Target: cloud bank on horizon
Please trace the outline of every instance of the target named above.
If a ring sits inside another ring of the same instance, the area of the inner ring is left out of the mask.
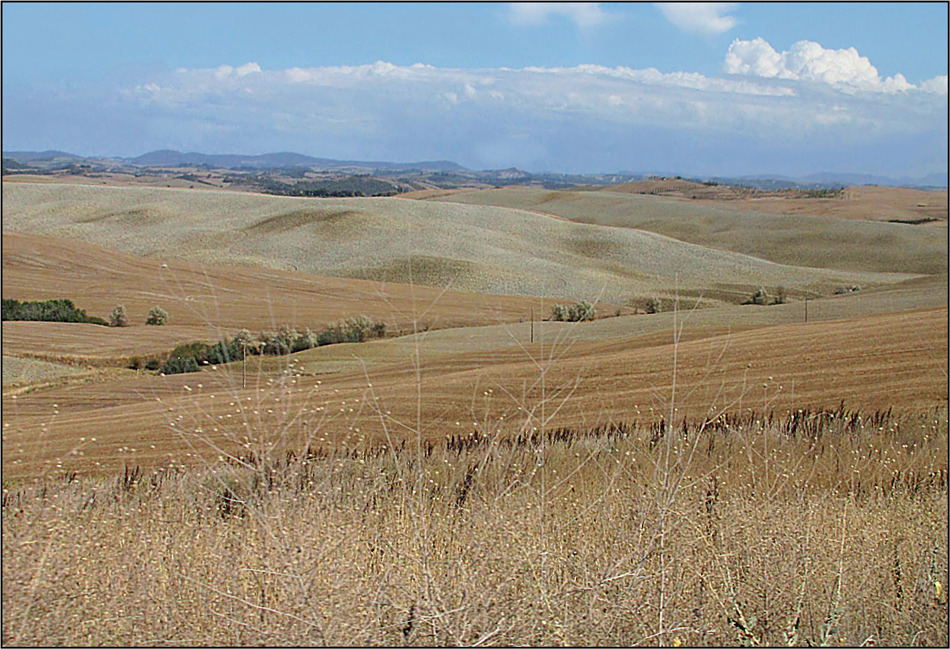
[[[533,171],[571,172],[662,171],[714,176],[765,173],[803,174],[822,170],[912,175],[947,171],[948,75],[910,81],[900,74],[885,77],[854,48],[830,49],[804,39],[779,52],[761,36],[749,40],[734,39],[722,56],[721,75],[710,76],[694,72],[597,65],[467,69],[377,62],[373,64],[265,69],[255,61],[209,68],[184,67],[125,83],[120,89],[89,87],[47,89],[25,98],[4,93],[4,138],[19,142],[21,138],[7,127],[31,112],[47,118],[49,142],[31,148],[74,148],[74,152],[91,154],[89,141],[122,142],[128,155],[150,149],[171,148],[218,153],[259,153],[288,149],[323,157],[403,161],[448,158],[471,168],[519,167]],[[600,5],[584,3],[513,3],[507,16],[513,25],[538,25],[564,18],[588,33],[613,19]],[[735,3],[656,4],[659,12],[685,34],[724,34],[736,25]]]
[[[663,73],[657,70],[589,65],[511,69],[447,69],[421,64],[398,66],[382,61],[369,65],[263,70],[255,63],[206,69],[180,69],[165,77],[122,89],[120,102],[173,119],[186,115],[220,129],[241,131],[261,116],[276,134],[304,133],[330,141],[352,137],[379,142],[400,142],[396,150],[417,142],[417,156],[458,157],[470,166],[523,166],[538,170],[562,154],[550,132],[573,127],[592,144],[580,170],[613,170],[636,163],[614,158],[612,167],[597,165],[597,144],[617,137],[634,147],[638,138],[676,130],[681,138],[697,140],[744,138],[791,149],[832,140],[842,145],[868,145],[875,140],[947,132],[947,76],[912,84],[900,74],[883,79],[871,63],[854,50],[830,50],[803,40],[780,54],[761,38],[750,41],[735,40],[725,55],[721,79],[688,72]],[[424,143],[434,141],[451,143],[451,152]],[[364,156],[385,154],[385,146],[364,151]]]

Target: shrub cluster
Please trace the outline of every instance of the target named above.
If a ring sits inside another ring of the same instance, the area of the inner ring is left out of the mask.
[[[348,342],[363,342],[371,338],[383,338],[386,333],[386,325],[362,315],[340,321],[327,327],[318,334],[307,328],[301,333],[289,325],[281,325],[276,332],[270,331],[262,332],[257,338],[253,338],[248,330],[243,330],[231,339],[226,337],[214,344],[196,342],[180,345],[174,349],[159,370],[165,374],[184,373],[198,371],[201,365],[213,365],[231,362],[243,359],[245,355],[286,355],[319,346]]]
[[[787,293],[785,287],[778,287],[777,291],[775,296],[770,295],[764,287],[760,287],[754,292],[750,298],[742,303],[748,305],[768,305],[785,304],[787,301]]]
[[[860,291],[861,289],[859,285],[852,285],[850,286],[842,286],[835,289],[835,294],[838,295],[854,292]]]
[[[168,314],[165,310],[158,306],[155,306],[150,310],[146,321],[146,325],[154,325],[158,326],[166,324]]]
[[[70,299],[60,299],[21,302],[11,299],[2,299],[2,321],[41,321],[86,323],[102,325],[108,325],[106,321],[101,318],[93,316],[88,316],[84,310],[76,308]]]
[[[588,301],[580,301],[568,307],[559,304],[554,306],[552,312],[552,320],[559,321],[563,321],[576,322],[592,320],[596,317],[596,309]]]
[[[373,337],[378,338],[384,337],[386,332],[386,325],[382,322],[376,322],[365,316],[361,315],[353,318],[342,320],[324,329],[317,337],[317,345],[324,345],[342,343],[363,342]]]
[[[123,305],[117,305],[110,315],[109,326],[114,327],[125,327],[130,325]]]

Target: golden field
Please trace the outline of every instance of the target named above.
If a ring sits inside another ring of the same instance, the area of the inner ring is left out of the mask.
[[[22,300],[67,299],[103,319],[117,303],[126,306],[132,326],[5,321],[3,325],[3,644],[560,645],[947,645],[947,229],[939,223],[886,223],[880,213],[811,213],[790,198],[780,216],[743,198],[707,200],[606,191],[548,192],[527,188],[462,192],[426,199],[291,199],[232,192],[3,182],[3,298]],[[293,326],[315,330],[361,313],[388,325],[385,338],[202,367],[198,373],[167,375],[129,367],[132,358],[163,358],[178,344]],[[551,322],[553,305],[594,301],[598,317],[590,322]],[[898,205],[925,200],[914,193],[853,189],[867,204]],[[759,286],[787,302],[768,306],[741,304]],[[167,326],[145,326],[146,313],[157,304],[170,313]],[[644,313],[646,299],[657,298],[660,313]]]

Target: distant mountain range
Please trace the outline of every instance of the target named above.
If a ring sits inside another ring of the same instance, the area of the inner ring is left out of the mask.
[[[449,161],[429,161],[406,163],[396,163],[373,161],[345,161],[321,158],[290,152],[285,152],[255,155],[184,153],[172,150],[153,151],[137,157],[122,159],[127,163],[139,166],[202,166],[233,169],[245,168],[258,169],[269,169],[287,167],[302,167],[331,170],[358,168],[399,171],[416,170],[434,172],[446,172],[467,171],[465,167]]]
[[[109,157],[84,157],[56,150],[42,152],[18,151],[3,152],[4,171],[24,171],[23,165],[50,170],[77,165],[93,165],[97,167],[202,167],[213,169],[248,170],[266,170],[300,168],[347,173],[399,173],[416,172],[478,177],[488,182],[521,184],[535,182],[560,186],[575,184],[610,184],[673,174],[640,173],[623,171],[616,174],[569,174],[533,173],[513,168],[501,170],[472,171],[456,163],[444,160],[403,163],[372,161],[351,161],[320,158],[292,152],[271,153],[259,155],[184,153],[172,150],[160,150],[129,158]],[[932,174],[920,178],[894,177],[852,173],[822,172],[794,178],[778,175],[755,175],[735,177],[709,177],[681,176],[687,180],[753,187],[763,189],[799,188],[805,189],[834,188],[856,185],[904,186],[923,188],[948,188],[948,172]]]

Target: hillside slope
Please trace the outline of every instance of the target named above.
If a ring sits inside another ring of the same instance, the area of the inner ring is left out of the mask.
[[[577,222],[645,230],[695,244],[751,255],[779,263],[805,267],[830,268],[864,271],[947,274],[947,227],[932,227],[817,216],[805,213],[785,213],[765,214],[753,211],[757,205],[776,213],[786,206],[790,212],[804,212],[803,201],[820,202],[825,199],[768,199],[745,201],[701,201],[609,191],[549,191],[538,188],[511,187],[461,193],[433,198],[426,202],[447,202],[470,205],[493,205],[547,213]],[[879,197],[873,191],[863,203],[868,204]],[[912,190],[893,190],[902,196],[906,193]],[[846,201],[825,201],[847,205]]]
[[[865,287],[898,282],[940,266],[939,254],[928,264],[916,263],[898,273],[855,272],[784,265],[743,254],[697,245],[637,229],[575,223],[525,211],[488,206],[381,198],[303,199],[223,192],[17,183],[3,183],[4,231],[54,235],[153,258],[295,270],[316,274],[416,284],[482,293],[615,301],[669,291],[672,285],[691,292],[743,291],[756,285],[826,293],[843,284],[859,284]],[[840,240],[833,248],[842,256]]]
[[[462,330],[422,338],[410,358],[403,353],[407,342],[399,339],[313,349],[292,359],[250,359],[245,389],[239,364],[187,375],[133,377],[63,386],[2,398],[5,430],[3,472],[10,477],[41,475],[58,469],[91,473],[116,471],[131,463],[147,467],[192,464],[219,454],[219,447],[239,454],[243,440],[287,435],[292,440],[310,438],[321,447],[354,448],[364,443],[399,443],[419,438],[434,441],[479,431],[502,436],[541,425],[589,427],[608,422],[654,422],[669,414],[676,358],[675,418],[700,419],[718,411],[786,413],[801,408],[859,408],[871,413],[883,409],[931,411],[936,404],[946,403],[947,312],[944,308],[825,322],[789,324],[738,331],[716,331],[688,326],[675,356],[669,331],[613,340],[589,340],[582,331],[599,323],[564,330],[557,344],[506,345],[460,352],[454,344],[448,353],[438,338],[465,334]],[[343,359],[342,371],[325,373],[322,363]],[[76,454],[76,439],[93,439]],[[361,358],[384,360],[364,368]]]

